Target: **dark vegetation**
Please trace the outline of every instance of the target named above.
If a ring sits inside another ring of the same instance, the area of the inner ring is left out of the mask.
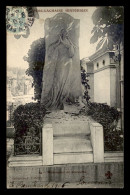
[[[105,151],[122,151],[123,149],[123,132],[122,130],[117,128],[117,124],[119,119],[120,119],[120,113],[116,108],[112,107],[109,106],[105,104],[98,103],[92,102],[94,103],[89,102],[87,105],[86,114],[99,123],[103,126],[104,134],[104,146]]]
[[[38,103],[26,103],[28,104],[18,106],[14,112],[13,117],[15,132],[15,137],[21,137],[27,134],[28,130],[31,128],[36,130],[36,131],[42,128],[43,124],[44,117],[46,112],[45,107]]]

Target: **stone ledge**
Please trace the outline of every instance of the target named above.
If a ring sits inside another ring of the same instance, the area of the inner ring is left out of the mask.
[[[8,161],[9,163],[9,167],[26,166],[38,166],[42,165],[42,156],[11,156]]]
[[[124,162],[124,156],[123,152],[105,152],[104,155],[104,161],[107,162]]]
[[[93,122],[89,124],[92,125],[94,127],[102,127],[102,125],[96,122]]]
[[[104,155],[105,158],[114,157],[124,157],[124,156],[123,152],[117,152],[119,151],[115,152],[105,152]]]
[[[82,186],[87,187],[85,184],[89,184],[89,183],[93,184],[93,185],[97,183],[97,187],[99,183],[103,185],[106,183],[107,184],[111,183],[110,184],[110,186],[114,186],[114,184],[118,184],[119,188],[123,186],[124,178],[124,167],[123,163],[119,163],[115,162],[113,163],[107,162],[109,163],[86,163],[61,165],[45,166],[33,166],[33,165],[29,167],[11,167],[7,168],[7,187],[10,188],[16,187],[19,188],[23,186],[25,188],[29,186],[29,187],[33,187],[38,188],[40,184],[42,184],[44,189],[44,184],[47,184],[51,182],[53,182],[56,184],[62,182],[69,182],[70,184],[74,183],[79,184],[82,180]],[[108,180],[109,173],[111,174],[109,179]],[[78,188],[81,185],[77,185]]]
[[[75,163],[73,164],[86,163],[93,163],[93,154],[90,150],[90,152],[83,152],[77,153],[79,152],[75,153],[60,153],[54,154],[54,163],[55,165],[60,164],[71,164]]]
[[[9,167],[26,166],[42,166],[47,167],[47,165],[43,165],[42,162],[42,156],[11,156],[9,159]],[[72,157],[69,157],[69,159],[71,158],[73,160],[72,158],[75,158],[74,155],[76,155],[76,158],[81,158],[83,154],[85,159],[85,157],[89,157],[88,162],[87,160],[87,158],[85,163],[83,162],[81,162],[85,165],[86,163],[87,162],[87,164],[91,162],[91,164],[96,164],[98,163],[93,163],[93,156],[92,152],[90,153],[74,153],[76,154],[71,153],[53,154],[55,155],[55,159],[54,163],[58,161],[58,160],[60,156],[60,160],[58,164],[60,164],[59,166],[66,166],[67,166],[67,162],[64,162],[63,164],[62,159],[62,157],[65,156],[64,159],[66,159],[68,155]],[[105,152],[104,155],[104,163],[100,163],[100,164],[104,164],[109,162],[110,163],[117,163],[124,162],[124,157],[123,152]],[[76,165],[76,163],[71,162],[71,166]],[[50,168],[50,166],[54,167],[58,165],[48,165]],[[70,163],[70,159],[68,162],[69,163]],[[78,161],[77,159],[77,163],[79,163]],[[62,165],[61,165],[61,161],[62,163]]]

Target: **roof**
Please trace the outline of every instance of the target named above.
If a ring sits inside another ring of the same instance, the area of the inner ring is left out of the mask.
[[[89,62],[91,60],[87,57],[84,58],[80,60],[83,62]]]
[[[114,53],[119,50],[117,49],[116,48],[116,47],[112,49],[110,49],[110,48],[107,41],[105,41],[99,49],[93,54],[89,57],[90,61],[93,61],[103,55],[107,53]]]
[[[103,55],[107,53],[114,53],[114,51],[112,50],[107,49],[109,48],[101,48],[101,49],[97,51],[89,57],[90,61],[93,61]]]

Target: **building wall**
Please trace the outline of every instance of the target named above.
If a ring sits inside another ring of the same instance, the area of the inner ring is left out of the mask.
[[[87,62],[86,63],[86,69],[89,76],[88,78],[90,87],[90,91],[89,89],[88,92],[90,96],[90,101],[100,103],[106,103],[111,106],[114,107],[116,107],[119,101],[118,100],[120,96],[118,91],[119,85],[119,79],[118,72],[116,68],[117,67],[117,63],[115,61],[115,57],[114,59],[115,53],[113,52],[108,52],[106,53],[105,53],[93,56],[93,58],[89,58],[92,60]],[[83,64],[85,67],[85,61],[84,59]],[[97,66],[98,63],[98,68]],[[118,82],[117,80],[118,78]]]
[[[116,105],[116,84],[117,86],[116,81],[116,67],[114,68],[110,68],[110,105],[113,107],[117,106]]]
[[[87,72],[87,66],[85,62],[82,62],[82,66],[85,71]]]
[[[94,102],[103,103],[108,103],[106,104],[110,105],[110,68],[106,69],[103,69],[105,70],[99,71],[94,73]]]
[[[94,60],[93,64],[94,62],[94,71],[108,65],[110,65],[110,62],[109,53],[107,53],[103,55],[102,56],[95,60]],[[105,60],[105,65],[103,65],[103,60]],[[97,62],[99,65],[98,69],[97,67]]]

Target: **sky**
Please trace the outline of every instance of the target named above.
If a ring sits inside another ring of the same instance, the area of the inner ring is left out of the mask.
[[[28,68],[28,63],[22,59],[25,56],[27,56],[28,51],[32,42],[40,38],[44,38],[44,22],[46,18],[50,18],[57,14],[57,12],[44,12],[39,11],[39,19],[35,19],[34,23],[33,24],[30,28],[30,34],[28,38],[25,38],[21,37],[18,39],[16,39],[13,34],[14,33],[8,32],[7,33],[7,68],[9,67],[13,67],[24,68],[24,69]],[[95,52],[96,44],[90,44],[90,40],[91,36],[92,36],[91,31],[92,30],[94,25],[92,21],[91,17],[96,8],[97,7],[55,7],[55,9],[61,9],[65,10],[66,8],[75,9],[87,9],[87,11],[85,12],[68,12],[68,14],[72,16],[76,19],[80,19],[80,34],[79,41],[80,59],[81,59],[85,57],[89,57],[91,55]],[[38,10],[47,9],[54,9],[54,7],[37,7]]]

